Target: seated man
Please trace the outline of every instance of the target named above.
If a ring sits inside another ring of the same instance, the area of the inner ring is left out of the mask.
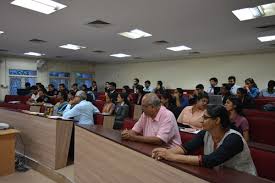
[[[69,118],[73,117],[74,119],[75,120],[79,122],[79,124],[86,124],[93,125],[94,123],[93,115],[94,113],[98,113],[100,112],[97,107],[94,106],[91,102],[87,101],[86,102],[87,97],[86,93],[83,91],[78,91],[75,96],[69,103],[63,113],[63,117],[65,118]],[[73,105],[74,105],[72,108],[70,107]]]
[[[55,88],[53,84],[49,84],[48,87],[47,95],[50,97],[56,97],[58,94],[58,92]]]
[[[144,112],[138,121],[132,129],[133,130],[124,130],[122,133],[122,139],[134,141],[162,145],[160,144],[165,144],[171,147],[177,146],[181,144],[181,140],[176,120],[172,112],[167,109],[163,106],[161,106],[160,100],[157,95],[153,93],[149,93],[144,96],[142,100],[142,107]]]
[[[31,98],[28,98],[30,99],[26,102],[29,106],[30,105],[37,102],[37,100],[39,97],[38,89],[37,86],[32,86],[31,89],[31,93],[32,93]]]

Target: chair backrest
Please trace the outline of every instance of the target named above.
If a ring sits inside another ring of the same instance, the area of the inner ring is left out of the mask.
[[[99,100],[95,100],[94,103],[94,105],[98,108],[100,112],[102,112],[105,102],[106,101]]]

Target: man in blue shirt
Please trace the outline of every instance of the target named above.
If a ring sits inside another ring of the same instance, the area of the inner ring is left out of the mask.
[[[94,106],[91,102],[87,101],[86,102],[87,97],[86,93],[83,91],[78,91],[75,96],[73,100],[70,101],[63,113],[63,118],[69,118],[73,117],[74,119],[75,120],[79,122],[79,124],[86,124],[93,125],[94,123],[93,114],[98,113],[100,112],[97,107]]]

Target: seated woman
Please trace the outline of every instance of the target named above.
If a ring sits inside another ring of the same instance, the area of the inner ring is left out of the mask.
[[[155,93],[158,94],[163,94],[165,92],[165,88],[163,86],[163,82],[161,81],[157,81],[157,85],[155,89],[154,90]]]
[[[249,148],[246,142],[240,133],[234,130],[229,128],[231,122],[230,121],[227,110],[223,106],[219,105],[209,105],[203,116],[203,123],[202,121],[203,130],[198,133],[192,140],[186,143],[181,147],[180,146],[169,149],[161,148],[157,148],[152,151],[152,157],[158,160],[164,159],[170,161],[205,167],[209,168],[218,167],[227,167],[239,171],[248,173],[256,176],[257,172],[251,156]],[[196,156],[192,155],[186,155],[188,154],[200,148],[200,147],[204,147],[203,155]]]
[[[179,113],[178,111],[177,117],[175,113],[176,111],[175,112],[176,106],[175,101],[172,96],[168,91],[165,91],[162,95],[161,93],[160,101],[162,106],[166,107],[169,110],[174,114],[176,118],[178,117],[181,111]]]
[[[54,108],[53,115],[57,115],[61,116],[63,115],[63,111],[65,110],[68,103],[68,97],[67,92],[63,91],[62,91],[58,93],[57,98],[59,101],[59,102],[55,104]]]
[[[268,83],[268,87],[265,89],[261,90],[260,95],[258,96],[265,97],[275,97],[275,92],[274,88],[275,86],[275,82],[274,80],[270,80]]]
[[[225,107],[229,114],[230,119],[238,129],[239,132],[241,132],[244,138],[248,143],[249,140],[249,125],[247,120],[244,116],[242,112],[242,106],[241,102],[239,98],[235,96],[230,96],[227,100],[225,104]]]
[[[247,91],[247,93],[250,97],[255,98],[259,95],[259,90],[256,84],[252,78],[249,78],[245,80],[245,85],[244,87]]]
[[[123,122],[126,117],[128,117],[130,104],[127,98],[129,96],[125,93],[119,93],[117,99],[117,104],[115,110],[115,121],[113,127],[113,129],[122,129],[123,125]]]
[[[195,104],[192,106],[188,106],[183,109],[177,120],[177,122],[182,124],[186,127],[188,127],[188,126],[195,129],[201,129],[202,127],[202,121],[203,121],[202,117],[207,106],[209,99],[208,94],[200,94],[194,99],[196,99]]]
[[[36,101],[37,104],[50,103],[50,98],[46,95],[47,93],[46,89],[45,89],[41,88],[43,89],[38,89],[38,94],[39,96]]]
[[[113,104],[109,93],[105,93],[106,100],[102,110],[102,113],[105,115],[112,115],[114,111],[115,107],[115,106],[114,102]]]
[[[122,93],[127,93],[128,97],[128,101],[129,101],[133,102],[134,100],[133,96],[132,96],[130,87],[128,85],[124,85],[122,88]]]
[[[221,96],[222,94],[222,99],[223,105],[224,105],[231,94],[230,92],[231,88],[231,86],[229,84],[225,83],[223,83],[221,88],[220,91]]]
[[[136,86],[137,98],[137,102],[136,103],[137,105],[141,105],[141,102],[144,95],[145,94],[143,90],[145,88],[141,85],[137,85],[139,86]]]
[[[255,102],[253,98],[247,94],[247,90],[243,88],[238,88],[237,91],[237,96],[240,100],[242,105],[242,108],[255,108]]]

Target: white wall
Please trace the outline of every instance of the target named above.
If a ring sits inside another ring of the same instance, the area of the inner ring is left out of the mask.
[[[235,75],[237,79],[237,84],[242,86],[246,78],[253,77],[259,88],[265,88],[269,79],[275,79],[275,53],[266,53],[264,54],[254,54],[244,55],[226,56],[203,58],[189,59],[174,61],[170,61],[124,64],[97,64],[96,67],[97,81],[101,81],[100,83],[102,88],[105,81],[115,81],[120,89],[124,85],[132,86],[133,78],[138,77],[142,85],[147,78],[155,86],[157,80],[162,80],[166,88],[172,88],[181,87],[185,89],[193,89],[195,85],[200,83],[204,84],[206,89],[209,85],[209,77],[217,77],[220,84],[227,82],[227,77],[230,75]]]
[[[37,82],[40,82],[46,86],[48,85],[49,81],[49,77],[48,72],[53,71],[57,71],[70,72],[71,74],[71,82],[72,84],[75,80],[73,72],[84,72],[82,73],[88,72],[94,72],[95,65],[90,63],[85,63],[66,61],[57,61],[51,60],[53,61],[47,61],[47,65],[43,71],[38,71],[37,76]],[[0,56],[0,85],[4,85],[8,86],[8,88],[6,88],[0,87],[0,100],[3,100],[5,95],[9,93],[9,74],[8,73],[9,69],[15,69],[36,70],[37,68],[36,59],[6,57]]]

